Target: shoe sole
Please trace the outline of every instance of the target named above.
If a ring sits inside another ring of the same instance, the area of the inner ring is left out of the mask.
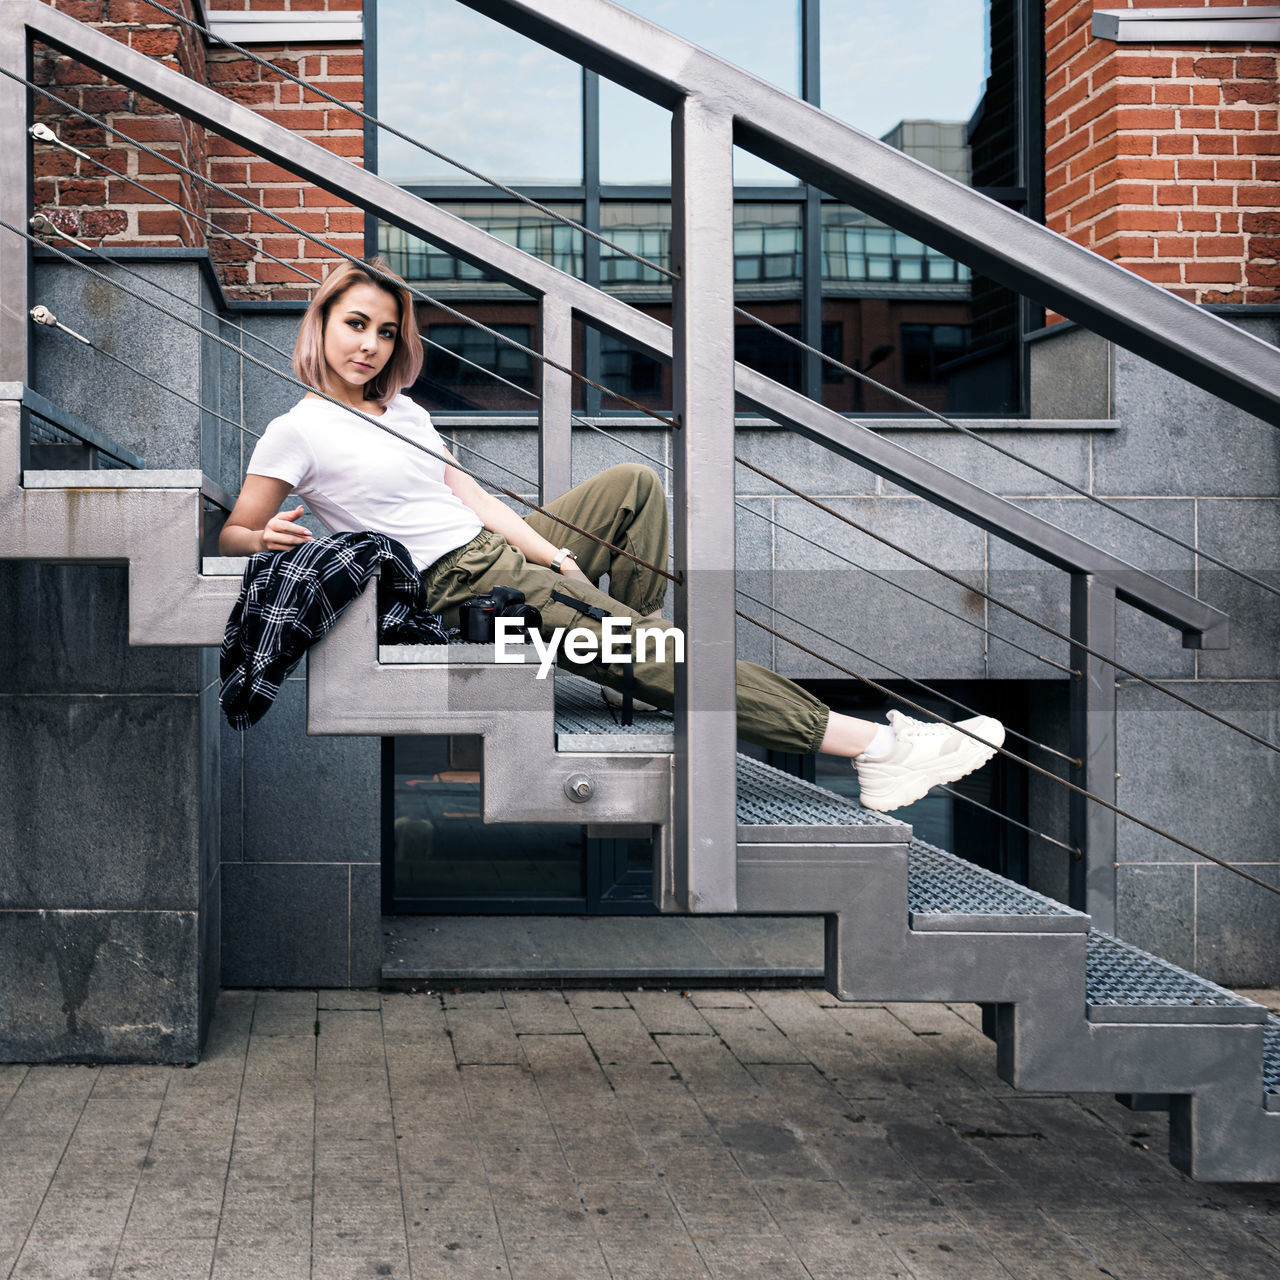
[[[993,758],[1004,740],[1003,727],[997,743],[980,745],[972,740],[973,751],[941,774],[931,769],[927,779],[922,775],[906,773],[888,790],[868,797],[865,793],[860,796],[859,803],[861,807],[877,812],[890,812],[920,800],[935,786],[957,781],[980,768]]]

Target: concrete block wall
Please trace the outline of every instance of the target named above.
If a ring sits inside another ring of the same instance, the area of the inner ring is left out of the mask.
[[[133,648],[127,642],[126,568],[117,566],[0,563],[0,778],[0,1061],[195,1062],[219,984],[219,771],[216,667],[210,650]]]
[[[378,985],[382,962],[381,897],[381,739],[307,736],[305,664],[283,686],[275,704],[265,718],[243,734],[221,724],[222,792],[222,972],[224,985],[235,987],[369,987]]]

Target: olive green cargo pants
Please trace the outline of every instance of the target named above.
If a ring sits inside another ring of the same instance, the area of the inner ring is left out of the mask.
[[[531,513],[525,521],[554,545],[570,547],[582,572],[595,584],[608,573],[611,595],[540,565],[533,565],[503,538],[485,529],[468,544],[438,559],[422,575],[431,608],[450,626],[458,626],[458,607],[466,600],[499,585],[518,588],[543,617],[542,634],[549,638],[553,628],[587,627],[600,639],[600,623],[570,605],[551,599],[552,591],[581,600],[609,615],[659,627],[666,579],[540,513]],[[604,471],[546,505],[548,510],[648,563],[665,566],[667,560],[668,522],[665,493],[656,474],[648,467],[625,463]],[[737,712],[739,736],[753,743],[791,752],[816,752],[824,736],[829,712],[824,704],[794,683],[760,665],[737,662]],[[652,655],[634,664],[635,697],[667,709],[674,707],[674,664]],[[559,665],[616,689],[622,688],[624,673],[621,664],[572,664],[560,649]]]

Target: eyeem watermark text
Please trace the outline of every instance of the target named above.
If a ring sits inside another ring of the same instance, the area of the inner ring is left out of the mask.
[[[685,640],[683,632],[675,626],[633,626],[629,618],[607,617],[602,620],[599,636],[589,627],[554,628],[547,640],[536,630],[526,630],[522,619],[499,617],[494,619],[495,637],[495,660],[499,663],[520,663],[526,636],[531,640],[539,660],[538,679],[544,679],[556,661],[561,648],[570,661],[577,663],[597,661],[606,665],[617,663],[654,661],[683,663],[685,659]]]

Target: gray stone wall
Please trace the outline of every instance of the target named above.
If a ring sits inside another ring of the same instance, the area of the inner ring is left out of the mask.
[[[215,669],[209,650],[134,648],[127,643],[126,570],[122,567],[0,561],[0,779],[0,1061],[196,1061],[219,983],[219,878],[217,796],[219,785]]]
[[[378,985],[382,962],[381,891],[381,739],[307,736],[305,664],[284,684],[274,706],[258,724],[241,734],[221,724],[223,778],[222,837],[223,983],[229,987],[369,987]]]

